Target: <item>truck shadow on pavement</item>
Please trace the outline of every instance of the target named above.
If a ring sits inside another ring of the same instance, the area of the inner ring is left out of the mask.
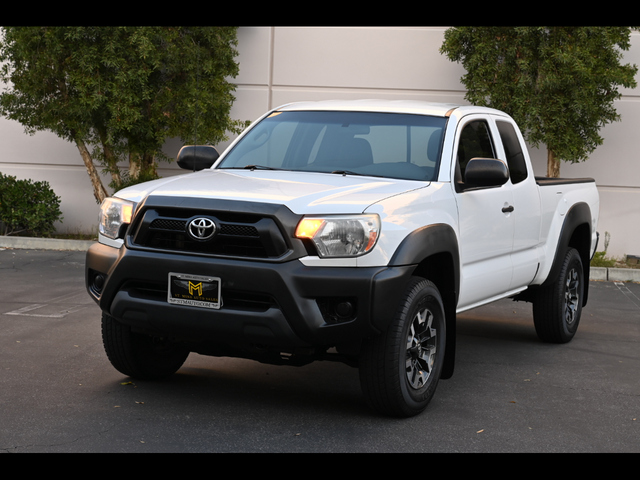
[[[251,360],[209,357],[192,353],[179,371],[164,381],[140,381],[123,377],[122,382],[131,381],[136,387],[138,395],[142,392],[164,403],[174,403],[182,408],[201,410],[203,415],[211,409],[229,413],[238,409],[257,410],[270,415],[294,414],[303,415],[312,412],[316,415],[380,417],[367,407],[361,391],[357,369],[338,363],[324,361],[300,367],[266,365]],[[486,362],[483,373],[499,368],[507,359],[526,355],[527,348],[522,344],[540,345],[531,320],[523,309],[530,308],[523,304],[517,306],[515,315],[511,304],[507,303],[508,310],[504,305],[483,307],[459,316],[456,374],[445,383],[455,384],[472,374],[479,364]]]
[[[258,410],[268,414],[323,412],[341,415],[353,415],[364,411],[368,414],[360,389],[357,369],[332,362],[319,362],[301,367],[264,365],[254,361],[240,359],[208,357],[192,353],[179,371],[169,378],[161,381],[143,381],[122,377],[123,384],[130,381],[135,385],[138,395],[142,392],[163,402],[176,403],[182,409],[187,406],[191,409],[206,411]]]

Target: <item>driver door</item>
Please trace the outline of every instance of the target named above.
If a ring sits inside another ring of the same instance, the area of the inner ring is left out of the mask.
[[[460,295],[458,306],[459,311],[470,308],[493,297],[497,297],[510,290],[512,275],[512,262],[511,257],[514,235],[514,218],[512,214],[513,198],[510,180],[503,186],[483,188],[467,189],[463,181],[465,168],[470,159],[476,157],[499,158],[493,138],[497,138],[493,121],[488,118],[476,115],[465,119],[458,129],[455,150],[456,154],[452,175],[454,188],[454,195],[458,209],[460,239],[461,277]]]

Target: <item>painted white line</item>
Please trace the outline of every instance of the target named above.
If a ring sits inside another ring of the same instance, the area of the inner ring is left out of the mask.
[[[48,306],[49,305],[32,305],[10,312],[6,312],[5,315],[28,316],[33,317],[56,318],[63,318],[70,314],[75,312],[85,307],[87,305],[77,305],[61,311],[58,313],[52,314],[48,314],[26,313],[36,309]]]
[[[62,318],[85,307],[87,305],[72,305],[56,313],[47,314],[37,313],[29,313],[52,305],[62,303],[63,301],[73,297],[78,296],[84,292],[76,292],[53,299],[49,304],[32,304],[13,311],[4,313],[6,315],[38,317],[51,318]]]
[[[85,291],[79,291],[81,292],[76,292],[58,297],[52,300],[51,303],[59,303],[65,300],[74,297],[83,295],[81,296],[85,297],[86,293]]]
[[[11,312],[7,312],[6,314],[18,315],[22,315],[26,312],[40,308],[44,307],[48,304],[32,304]]]
[[[621,292],[634,304],[638,307],[640,308],[640,298],[639,298],[632,292],[629,289],[624,282],[620,282],[616,281],[614,283]]]

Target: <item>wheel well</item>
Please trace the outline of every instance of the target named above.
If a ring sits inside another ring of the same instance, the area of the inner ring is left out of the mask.
[[[457,299],[457,289],[455,284],[454,263],[449,253],[443,252],[426,258],[420,262],[414,271],[413,275],[422,277],[431,281],[436,285],[442,296],[444,301],[452,292],[456,301]]]
[[[590,226],[585,223],[576,227],[568,243],[568,247],[576,249],[580,254],[583,264],[584,265],[589,263],[591,242],[591,235]]]
[[[588,295],[588,284],[590,277],[590,260],[591,238],[591,233],[590,224],[584,223],[575,228],[574,232],[572,234],[568,244],[568,248],[575,248],[578,252],[581,258],[583,266],[584,283],[586,287],[583,297],[583,306],[586,306]]]

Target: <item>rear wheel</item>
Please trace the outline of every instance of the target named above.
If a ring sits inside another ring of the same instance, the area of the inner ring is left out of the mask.
[[[163,339],[142,334],[131,331],[130,327],[123,324],[103,312],[102,319],[102,333],[103,343],[107,356],[114,367],[123,374],[138,379],[153,380],[167,377],[175,373],[183,364],[190,352],[186,349],[175,343]]]
[[[421,413],[434,395],[443,365],[446,334],[444,310],[439,291],[431,281],[416,277],[409,283],[394,319],[388,329],[380,335],[366,340],[363,345],[360,360],[360,377],[362,389],[368,404],[375,410],[384,414],[401,417],[409,417]]]
[[[577,250],[570,248],[566,253],[559,273],[552,285],[537,292],[533,307],[534,324],[538,337],[543,341],[551,343],[566,343],[572,340],[577,330],[581,315],[583,298],[585,285],[581,258]]]

